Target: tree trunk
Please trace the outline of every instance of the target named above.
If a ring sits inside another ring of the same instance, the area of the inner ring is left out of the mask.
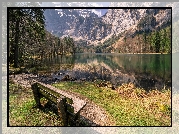
[[[18,52],[19,46],[18,48],[19,38],[19,31],[20,33],[19,28],[19,20],[20,22],[19,18],[16,22],[15,30],[16,28],[15,32],[16,31],[15,37],[15,41],[14,44],[15,42],[14,47],[14,67],[18,67],[18,60],[19,56],[18,58],[19,54],[19,50]]]

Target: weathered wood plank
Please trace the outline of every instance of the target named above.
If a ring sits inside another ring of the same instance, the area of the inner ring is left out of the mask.
[[[68,115],[66,111],[66,107],[65,102],[66,104],[66,98],[64,97],[62,97],[57,100],[57,104],[58,112],[62,120],[63,126],[68,126]]]
[[[49,100],[53,102],[53,103],[57,103],[57,99],[61,97],[62,96],[56,96],[53,94],[52,94],[45,90],[41,88],[39,88],[39,93]]]
[[[87,102],[79,98],[74,97],[73,95],[61,90],[54,87],[48,84],[46,84],[36,81],[38,84],[39,85],[41,85],[41,87],[46,89],[48,90],[50,89],[51,91],[50,92],[58,96],[58,94],[59,94],[66,97],[67,99],[67,103],[71,104],[74,108],[74,112],[77,113],[86,103]]]
[[[61,116],[62,122],[64,126],[67,126],[69,122],[68,122],[71,117],[74,122],[75,122],[79,119],[80,115],[80,111],[85,107],[87,103],[83,100],[79,98],[74,97],[73,95],[56,88],[50,85],[46,84],[37,81],[33,84],[32,85],[32,89],[34,94],[34,98],[38,107],[42,106],[41,105],[40,102],[40,98],[43,97],[44,97],[57,105],[59,115]]]

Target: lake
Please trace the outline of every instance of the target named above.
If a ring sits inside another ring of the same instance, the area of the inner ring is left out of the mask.
[[[171,54],[118,54],[94,53],[96,54],[90,53],[79,54],[75,54],[75,56],[59,56],[50,60],[46,60],[45,62],[48,67],[47,67],[46,71],[52,73],[53,77],[57,79],[61,79],[67,74],[71,77],[73,77],[78,80],[79,79],[83,80],[92,81],[99,79],[109,81],[115,86],[119,86],[123,83],[127,83],[132,82],[138,87],[144,88],[145,90],[154,89],[171,88]]]

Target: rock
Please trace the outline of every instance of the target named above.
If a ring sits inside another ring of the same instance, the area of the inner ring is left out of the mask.
[[[86,81],[86,78],[80,78],[81,81]]]
[[[69,75],[65,75],[61,80],[62,81],[66,81],[70,80],[70,79]]]
[[[116,90],[116,86],[112,85],[111,89],[112,87],[112,90]]]

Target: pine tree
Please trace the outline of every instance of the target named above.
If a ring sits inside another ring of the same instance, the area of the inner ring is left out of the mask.
[[[19,65],[24,63],[26,59],[23,57],[31,57],[28,55],[32,55],[39,51],[39,49],[41,49],[42,42],[44,38],[45,34],[44,29],[45,21],[44,23],[43,9],[33,9],[13,8],[9,8],[8,12],[9,12],[8,16],[9,24],[9,36],[10,54],[9,54],[11,61],[10,59],[10,64],[13,64],[14,67],[18,67]],[[21,64],[20,60],[24,61]],[[30,48],[34,49],[32,50],[28,49]]]

